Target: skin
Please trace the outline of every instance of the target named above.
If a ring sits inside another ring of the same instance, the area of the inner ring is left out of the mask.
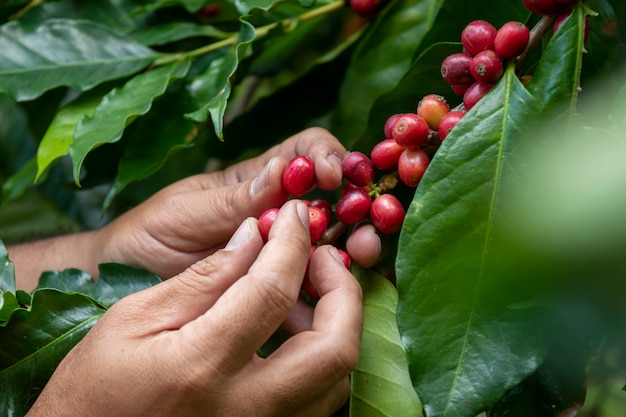
[[[307,155],[315,161],[317,187],[333,191],[341,185],[341,158],[347,150],[329,133],[316,127],[299,133],[259,156],[221,171],[187,178],[164,189],[101,229],[10,247],[8,252],[15,266],[18,288],[33,290],[42,271],[77,267],[97,275],[97,264],[110,261],[135,264],[168,279],[155,286],[122,299],[109,309],[82,341],[64,358],[27,416],[213,416],[329,416],[346,402],[350,391],[348,376],[358,360],[362,323],[361,288],[331,245],[321,246],[310,259],[309,276],[321,297],[314,309],[298,298],[310,251],[308,208],[299,200],[289,200],[281,185],[281,174],[288,161],[297,155]],[[360,228],[346,246],[357,255],[355,262],[368,266],[380,256],[380,240],[372,228]],[[280,325],[293,335],[266,359],[256,355],[258,350]],[[257,217],[269,207],[281,207],[265,246],[258,230]]]

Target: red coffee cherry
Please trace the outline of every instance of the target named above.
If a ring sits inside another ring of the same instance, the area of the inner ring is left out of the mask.
[[[375,167],[381,170],[388,170],[396,167],[400,155],[403,151],[404,147],[400,145],[392,138],[386,139],[376,144],[373,148],[370,156],[371,160]]]
[[[381,0],[350,0],[350,6],[355,13],[361,16],[366,17],[371,17],[381,8],[382,2]]]
[[[470,72],[470,68],[472,57],[462,53],[458,53],[450,55],[443,60],[441,67],[441,74],[445,82],[451,85],[467,85],[471,84],[475,81]]]
[[[382,194],[372,202],[370,213],[371,220],[378,231],[385,234],[390,234],[398,232],[401,228],[406,214],[404,208],[398,198],[391,194]]]
[[[335,214],[341,222],[348,225],[352,225],[357,223],[366,217],[369,213],[371,205],[371,198],[366,192],[361,189],[356,189],[345,192],[339,199],[335,208]]]
[[[392,137],[398,144],[407,148],[411,148],[416,149],[422,146],[428,139],[430,130],[428,125],[424,119],[415,113],[407,113],[398,118],[392,130]]]
[[[350,269],[351,265],[351,258],[349,254],[345,251],[341,249],[337,248],[336,248],[344,264],[347,269]]]
[[[398,162],[398,175],[403,183],[404,183],[410,187],[416,187],[423,176],[430,162],[428,155],[422,149],[406,149],[401,155]]]
[[[329,221],[329,220],[322,210],[317,207],[308,206],[309,211],[310,227],[309,227],[311,243],[315,243],[320,240],[320,239],[326,231]]]
[[[279,211],[279,208],[270,208],[262,213],[258,220],[258,225],[259,231],[264,242],[267,242],[270,230],[274,222]]]
[[[483,83],[492,84],[496,83],[503,75],[503,66],[500,57],[492,50],[488,50],[478,53],[473,57],[470,69],[472,76],[478,81]]]
[[[440,140],[444,140],[450,132],[463,117],[465,114],[465,112],[456,110],[450,112],[443,117],[439,126],[438,132]]]
[[[523,0],[523,3],[526,8],[533,13],[541,15],[554,15],[564,9],[564,5],[560,3],[555,0]]]
[[[471,84],[466,84],[468,85],[451,85],[452,90],[458,95],[462,96],[467,90]]]
[[[497,30],[495,27],[488,22],[483,20],[476,20],[469,23],[463,30],[461,36],[461,40],[464,48],[469,55],[473,56],[484,50],[492,49]]]
[[[332,208],[330,203],[327,201],[323,199],[315,199],[311,201],[310,200],[309,206],[319,208],[323,212],[327,219],[329,224],[332,218],[333,214]]]
[[[384,131],[385,139],[393,138],[392,137],[392,130],[394,125],[397,120],[402,114],[403,113],[398,113],[392,115],[388,117],[384,125]]]
[[[515,21],[511,21],[504,24],[497,32],[494,42],[494,51],[501,59],[511,59],[520,55],[527,48],[530,37],[530,32],[527,26],[520,22]]]
[[[372,183],[374,179],[375,169],[374,165],[367,155],[357,151],[354,151],[347,154],[342,161],[342,166],[343,176],[350,182],[358,186],[366,186]]]
[[[291,160],[285,168],[282,174],[282,187],[290,194],[297,196],[301,196],[310,190],[313,186],[315,182],[315,169],[313,161],[308,156],[297,156]]]
[[[441,119],[444,115],[450,111],[450,107],[444,97],[436,94],[428,94],[421,99],[417,107],[417,114],[426,121],[430,129],[437,130]]]
[[[469,111],[472,107],[490,91],[493,85],[480,82],[476,82],[476,83],[469,87],[463,97],[463,102],[465,109]]]

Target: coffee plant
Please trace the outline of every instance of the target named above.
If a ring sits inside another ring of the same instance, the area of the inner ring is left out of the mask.
[[[0,2],[0,240],[0,411],[3,416],[24,416],[59,362],[115,301],[161,281],[151,273],[125,264],[102,264],[97,282],[81,269],[45,272],[33,293],[16,289],[13,266],[4,244],[100,227],[166,185],[195,173],[212,171],[257,154],[306,127],[321,126],[332,132],[350,151],[343,160],[344,185],[333,192],[316,189],[313,162],[304,157],[293,159],[283,173],[283,186],[288,193],[309,203],[311,219],[311,254],[319,244],[334,244],[363,287],[365,316],[360,361],[352,375],[351,397],[338,416],[514,417],[617,416],[626,414],[626,393],[621,391],[626,376],[626,220],[626,72],[626,4],[621,0],[511,0],[507,1],[411,0],[8,0]],[[350,233],[362,223],[372,223],[380,234],[384,248],[378,263],[366,270],[350,260],[344,246]],[[259,215],[260,233],[269,233],[277,207]],[[302,296],[314,305],[318,293],[305,276]],[[266,349],[281,340],[279,331]]]

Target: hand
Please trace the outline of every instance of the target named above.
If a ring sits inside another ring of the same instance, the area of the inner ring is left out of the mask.
[[[283,206],[271,230],[269,241],[264,246],[254,219],[245,220],[225,248],[200,261],[177,276],[156,286],[129,296],[116,303],[62,362],[30,411],[28,417],[62,415],[134,417],[139,415],[188,417],[207,416],[329,416],[345,402],[350,388],[348,376],[358,360],[362,321],[360,286],[345,267],[332,246],[321,246],[311,258],[310,275],[321,296],[314,310],[307,306],[295,306],[309,254],[308,213],[304,203],[292,201]],[[264,360],[255,353],[282,322],[295,334]],[[296,311],[301,320],[293,320]]]
[[[298,155],[308,155],[315,162],[317,186],[325,190],[335,190],[341,185],[342,176],[341,159],[347,150],[327,131],[316,127],[301,132],[269,150],[260,156],[237,164],[223,171],[190,177],[165,188],[144,203],[124,215],[102,230],[100,242],[98,247],[100,262],[111,261],[130,263],[147,269],[166,279],[179,273],[189,265],[221,248],[246,217],[257,217],[268,208],[281,206],[288,197],[282,188],[281,179],[282,172],[288,161]],[[380,255],[380,241],[373,228],[366,228],[361,231],[358,239],[351,239],[348,250],[358,264],[365,267],[373,265]]]

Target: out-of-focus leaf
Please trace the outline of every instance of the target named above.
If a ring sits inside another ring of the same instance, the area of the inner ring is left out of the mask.
[[[88,21],[78,21],[66,19],[52,19],[36,25],[25,25],[18,21],[12,21],[0,27],[0,91],[5,92],[18,101],[34,99],[46,91],[59,86],[67,86],[81,91],[89,89],[105,81],[123,77],[136,72],[150,64],[159,54],[112,31],[108,27]]]
[[[164,8],[175,6],[183,6],[188,12],[193,13],[199,10],[206,2],[206,0],[156,0],[158,1],[153,1],[146,5],[139,8],[132,13],[134,14],[143,13],[158,10]]]
[[[2,186],[2,192],[0,200],[0,207],[7,203],[7,202],[18,198],[23,195],[26,189],[27,189],[34,184],[37,168],[36,158],[33,158],[21,167],[21,169],[6,180]]]
[[[153,101],[164,93],[172,81],[185,76],[190,66],[190,61],[183,61],[164,66],[135,76],[120,89],[115,89],[105,96],[95,110],[93,116],[81,119],[77,126],[69,151],[74,167],[74,178],[77,184],[83,162],[88,153],[95,148],[106,143],[114,143],[120,139],[127,125],[134,121],[136,117],[143,115],[149,111]]]
[[[234,47],[230,48],[224,57],[213,61],[206,73],[194,79],[189,88],[196,91],[200,90],[193,84],[198,84],[203,85],[204,92],[203,96],[197,96],[197,101],[201,108],[185,115],[190,119],[198,122],[202,122],[206,120],[208,114],[210,114],[217,137],[223,140],[223,118],[231,91],[230,77],[234,74],[238,67],[240,62],[245,56],[252,42],[256,36],[256,29],[248,22],[242,19],[240,20],[241,26],[237,43]]]
[[[223,39],[231,35],[210,25],[201,25],[190,22],[177,21],[167,24],[141,29],[129,34],[134,40],[145,45],[154,46],[163,45],[180,40],[195,37],[207,37],[219,39]]]
[[[13,312],[7,325],[0,328],[0,338],[2,345],[0,352],[0,384],[3,388],[0,392],[0,408],[3,416],[20,416],[25,415],[59,363],[67,354],[84,336],[106,310],[92,299],[84,295],[63,293],[56,290],[47,289],[34,291],[31,305],[28,309],[20,308]]]
[[[397,291],[386,278],[370,271],[361,270],[357,274],[363,290],[364,299],[363,304],[364,322],[359,361],[351,377],[352,388],[350,403],[350,416],[361,417],[423,417],[422,405],[419,398],[413,389],[409,373],[405,350],[402,346],[398,329],[396,325],[396,310],[398,299]]]
[[[103,306],[108,307],[128,295],[150,287],[160,282],[160,278],[151,273],[140,268],[129,265],[113,263],[99,264],[99,278],[96,282],[88,273],[78,269],[69,269],[62,271],[48,271],[43,273],[38,284],[38,289],[50,288],[68,292],[75,292],[87,295],[96,300]]]
[[[583,20],[573,19],[565,25],[576,26],[559,32],[548,45],[531,93],[523,87],[512,67],[508,68],[503,79],[460,122],[441,145],[417,191],[408,212],[400,238],[396,270],[399,295],[398,322],[404,345],[407,350],[413,382],[429,416],[474,416],[492,405],[509,390],[534,372],[544,359],[546,348],[541,325],[544,312],[529,299],[539,289],[529,287],[534,281],[520,277],[515,270],[508,271],[499,257],[501,246],[507,243],[501,233],[508,219],[503,218],[504,192],[524,179],[526,161],[521,156],[521,150],[531,143],[540,144],[543,137],[529,134],[537,121],[549,122],[555,108],[573,109],[582,44],[578,42]]]
[[[102,100],[102,94],[97,88],[96,89],[85,93],[69,103],[58,111],[40,142],[37,153],[37,172],[35,181],[38,181],[44,172],[59,158],[68,154],[76,128],[80,120],[84,117],[91,117]]]
[[[0,292],[10,291],[11,292],[15,292],[16,288],[15,279],[15,275],[13,263],[9,259],[7,250],[1,239],[0,241]]]

